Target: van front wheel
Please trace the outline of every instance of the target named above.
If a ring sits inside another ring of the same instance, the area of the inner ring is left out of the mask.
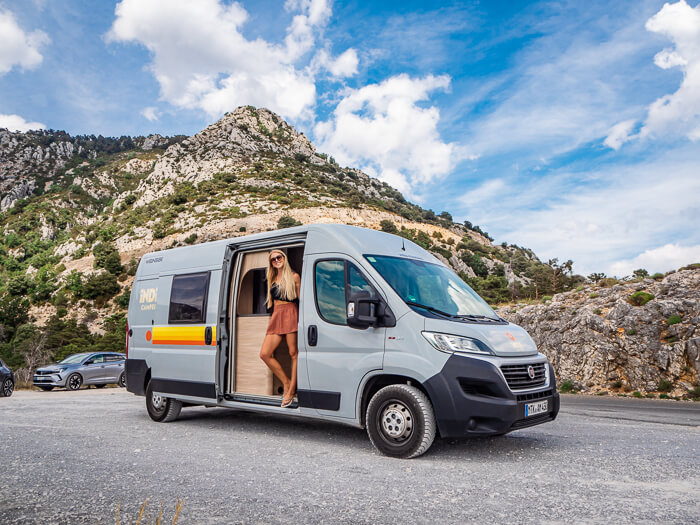
[[[175,420],[179,416],[182,406],[182,402],[174,399],[165,397],[159,394],[153,393],[150,381],[146,391],[146,403],[148,413],[152,420],[159,422],[170,422]]]
[[[426,395],[416,387],[402,384],[395,384],[382,388],[372,397],[367,408],[366,417],[367,432],[372,443],[379,451],[388,456],[403,458],[413,458],[421,455],[428,450],[434,440],[436,432],[435,418],[432,406]]]

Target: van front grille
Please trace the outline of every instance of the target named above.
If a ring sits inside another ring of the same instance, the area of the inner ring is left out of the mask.
[[[545,385],[546,380],[545,363],[538,363],[534,364],[508,365],[501,366],[501,370],[511,390],[522,390],[540,387]],[[530,375],[530,367],[534,373],[532,378]]]

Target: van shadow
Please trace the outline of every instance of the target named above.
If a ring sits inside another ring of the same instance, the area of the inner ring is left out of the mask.
[[[365,430],[333,422],[310,419],[292,415],[265,414],[229,408],[196,409],[184,409],[177,423],[198,426],[205,424],[209,431],[228,432],[232,431],[249,433],[253,436],[258,436],[301,439],[308,444],[332,445],[380,455],[373,447]],[[535,459],[552,453],[552,449],[561,449],[562,443],[552,436],[546,434],[519,431],[507,435],[456,439],[451,438],[443,439],[437,437],[425,457],[453,460],[463,459],[468,460],[482,459],[490,461],[509,462],[519,457]]]

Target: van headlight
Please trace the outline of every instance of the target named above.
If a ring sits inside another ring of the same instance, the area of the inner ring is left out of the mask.
[[[429,343],[438,350],[447,353],[465,353],[487,355],[493,355],[492,350],[484,343],[478,340],[466,337],[434,332],[423,331],[422,334]]]

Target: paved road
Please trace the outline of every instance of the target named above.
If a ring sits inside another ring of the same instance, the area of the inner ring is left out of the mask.
[[[145,413],[144,399],[115,388],[74,392],[16,392],[12,398],[0,400],[0,523],[114,523],[119,501],[122,524],[134,518],[147,495],[152,523],[160,501],[164,504],[166,517],[171,517],[177,498],[186,498],[179,523],[602,523],[699,523],[700,517],[700,403],[572,396],[564,396],[560,416],[555,422],[495,438],[436,442],[427,454],[415,460],[397,460],[377,455],[363,431],[342,426],[221,409],[191,408],[183,410],[182,419],[170,424],[154,424]]]

